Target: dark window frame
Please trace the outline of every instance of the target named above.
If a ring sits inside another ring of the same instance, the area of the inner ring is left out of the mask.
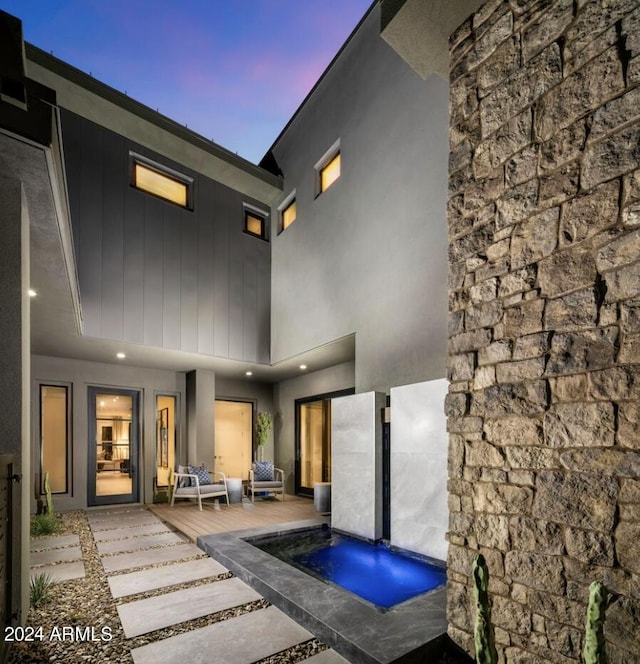
[[[48,382],[39,382],[38,387],[39,404],[38,411],[38,430],[39,452],[38,456],[40,479],[40,493],[44,496],[43,449],[42,431],[43,417],[43,388],[52,387],[65,389],[65,410],[66,414],[65,427],[65,491],[52,491],[52,494],[59,495],[72,495],[71,480],[73,476],[73,460],[72,450],[73,446],[72,435],[73,431],[72,426],[72,383],[50,381]]]
[[[263,213],[258,212],[252,209],[244,207],[244,233],[249,235],[266,241],[268,239],[266,234],[267,228],[267,216]],[[249,217],[261,221],[261,233],[259,234],[255,233],[248,228],[248,221]]]

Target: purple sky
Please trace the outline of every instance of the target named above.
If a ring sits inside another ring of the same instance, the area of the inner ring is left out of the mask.
[[[261,158],[369,7],[372,0],[0,0],[0,8],[22,19],[25,39],[102,81],[138,100],[254,162]]]

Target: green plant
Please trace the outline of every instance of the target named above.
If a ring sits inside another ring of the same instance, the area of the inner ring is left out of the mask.
[[[607,591],[603,584],[597,581],[591,583],[589,590],[589,599],[586,617],[583,656],[585,664],[605,664],[606,660],[604,629],[605,613],[607,597]]]
[[[487,566],[483,555],[478,553],[473,562],[472,571],[474,586],[474,595],[476,606],[476,617],[474,635],[477,664],[497,664],[497,655],[493,627],[491,623],[491,606],[488,594],[488,587],[489,575]]]
[[[258,447],[262,448],[266,443],[273,425],[272,418],[269,412],[263,412],[258,414],[255,427]]]
[[[55,515],[46,513],[44,514],[34,515],[31,520],[30,529],[31,536],[36,537],[50,535],[59,531],[61,527],[61,524]]]
[[[54,583],[53,579],[50,574],[42,572],[35,575],[30,581],[30,606],[36,608],[50,601],[51,597],[51,590]]]
[[[46,497],[46,513],[51,516],[54,516],[55,513],[53,503],[50,484],[49,473],[46,471],[44,479],[44,485]]]

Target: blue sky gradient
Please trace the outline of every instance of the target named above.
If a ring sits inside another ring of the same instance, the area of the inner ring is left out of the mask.
[[[259,161],[371,4],[370,0],[0,0],[0,8],[22,19],[26,40],[121,91],[253,162]]]

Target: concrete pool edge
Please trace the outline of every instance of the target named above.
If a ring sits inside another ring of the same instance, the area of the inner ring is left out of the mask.
[[[441,652],[447,629],[446,614],[446,586],[407,601],[388,611],[382,612],[339,587],[319,580],[253,546],[246,539],[313,529],[322,527],[323,519],[313,519],[302,522],[198,537],[197,545],[211,557],[224,565],[273,604],[349,660],[357,664],[381,664],[423,662],[425,657]]]

